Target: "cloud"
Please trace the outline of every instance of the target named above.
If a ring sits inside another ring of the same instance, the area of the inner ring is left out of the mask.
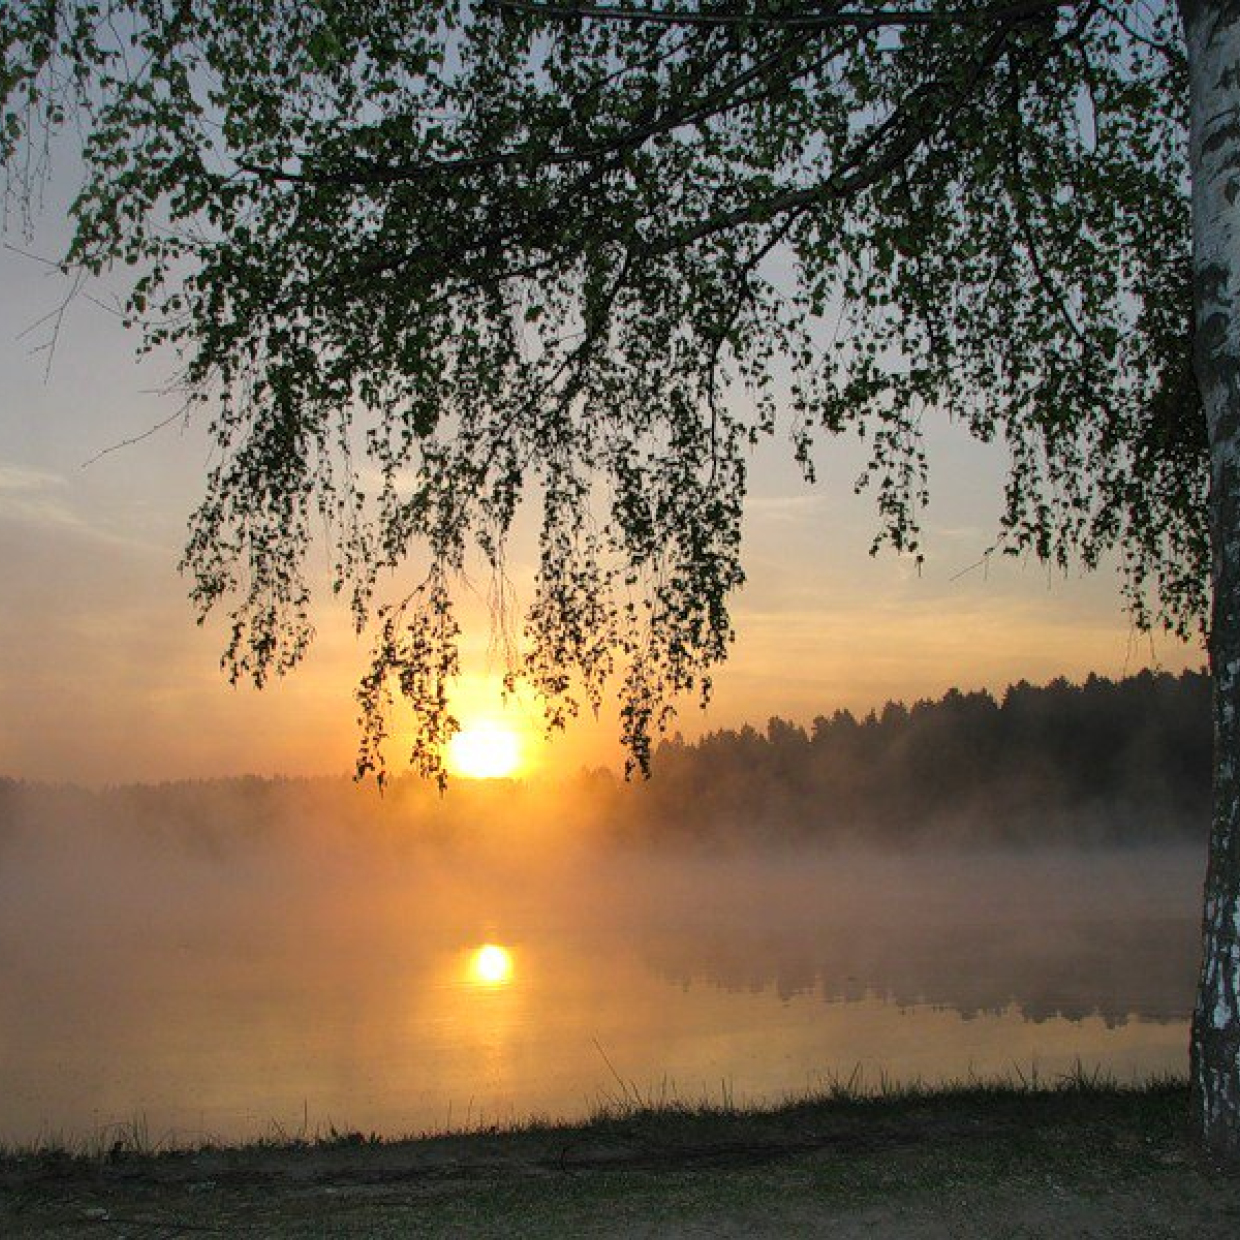
[[[65,486],[65,479],[57,474],[0,461],[0,493],[28,493],[34,491],[44,491]]]
[[[89,528],[73,510],[67,500],[67,480],[61,475],[21,465],[0,461],[0,519],[48,527],[66,528],[85,531]]]
[[[799,522],[819,516],[829,507],[829,497],[822,493],[809,494],[762,496],[752,496],[746,499],[746,516],[775,523],[790,523]]]
[[[98,547],[102,545],[128,552],[167,558],[170,549],[134,527],[133,519],[117,521],[117,514],[104,511],[95,497],[82,495],[64,475],[0,460],[0,524],[23,527],[48,535]],[[87,517],[92,510],[99,515]]]

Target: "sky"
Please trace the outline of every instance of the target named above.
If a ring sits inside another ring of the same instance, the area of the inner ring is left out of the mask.
[[[91,287],[70,302],[54,331],[66,291],[63,280],[37,259],[5,248],[0,262],[0,776],[94,784],[254,774],[342,774],[352,769],[357,739],[353,690],[365,663],[366,643],[354,636],[344,604],[326,597],[318,606],[316,646],[300,670],[262,691],[230,685],[218,664],[225,640],[222,623],[197,624],[177,567],[189,514],[200,498],[209,458],[205,426],[174,421],[147,435],[177,412],[170,357],[135,361],[136,340],[106,308],[108,285]],[[707,712],[685,703],[676,726],[685,736],[780,715],[803,723],[841,707],[863,712],[888,700],[936,696],[953,686],[999,692],[1011,681],[1129,674],[1147,666],[1175,671],[1204,664],[1201,647],[1135,632],[1124,612],[1114,571],[1060,574],[1035,563],[993,557],[978,566],[997,529],[1004,461],[1001,448],[974,443],[959,427],[930,428],[931,504],[924,521],[923,566],[889,552],[868,556],[877,520],[871,499],[851,493],[862,459],[854,441],[823,442],[816,485],[802,483],[783,433],[756,449],[745,529],[746,586],[733,602],[737,640]],[[532,702],[524,698],[503,711],[483,598],[465,593],[464,681],[456,706],[463,723],[501,716],[524,733],[528,771],[622,764],[614,704],[545,745]],[[9,240],[35,254],[54,255],[60,231],[53,207],[39,235]],[[512,568],[520,599],[529,602],[533,559],[519,539]]]

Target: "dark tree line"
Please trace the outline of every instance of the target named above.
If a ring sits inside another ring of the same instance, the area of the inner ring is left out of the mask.
[[[814,841],[884,847],[1137,843],[1204,839],[1209,807],[1211,759],[1210,689],[1206,672],[1144,673],[1118,681],[1092,676],[1078,686],[1061,678],[1039,688],[1021,680],[1000,695],[952,690],[938,701],[892,702],[859,718],[843,709],[805,726],[775,717],[760,731],[751,726],[714,731],[690,743],[677,736],[657,748],[651,780],[626,783],[604,771],[533,783],[457,781],[445,798],[416,777],[395,781],[384,795],[340,779],[229,779],[126,786],[99,791],[23,784],[0,778],[0,843],[7,829],[96,822],[227,856],[236,847],[270,838],[303,839],[316,823],[337,835],[373,839],[376,831],[408,844],[524,837],[547,826],[580,840],[623,841],[643,846]]]
[[[1188,838],[1203,840],[1209,813],[1212,751],[1209,678],[1203,671],[1174,675],[1145,672],[1116,682],[1092,675],[1080,686],[1061,678],[1039,688],[1021,680],[997,698],[986,692],[950,691],[938,701],[891,702],[859,719],[846,709],[815,718],[808,728],[775,716],[762,733],[751,726],[713,732],[692,743],[678,737],[659,746],[652,780],[629,798],[618,798],[613,808],[631,837],[699,836],[727,832],[758,838],[826,838],[888,845],[950,843],[1096,843]]]

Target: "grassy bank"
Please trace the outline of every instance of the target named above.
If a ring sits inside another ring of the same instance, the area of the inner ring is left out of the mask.
[[[163,1152],[142,1150],[140,1126],[108,1150],[12,1150],[0,1156],[0,1234],[6,1237],[195,1235],[293,1237],[668,1235],[673,1236],[1240,1236],[1240,1178],[1198,1156],[1186,1140],[1187,1093],[1181,1081],[1126,1088],[1080,1074],[1045,1088],[1035,1082],[967,1083],[935,1091],[837,1082],[821,1094],[762,1111],[672,1103],[654,1107],[625,1086],[587,1124],[530,1123],[508,1129],[447,1133],[393,1142],[340,1133],[293,1141]]]

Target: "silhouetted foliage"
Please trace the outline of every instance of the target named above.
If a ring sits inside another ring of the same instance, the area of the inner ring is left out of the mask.
[[[0,7],[0,186],[16,223],[38,207],[57,134],[81,135],[66,270],[119,282],[122,313],[150,349],[176,348],[188,411],[209,411],[214,456],[183,558],[199,612],[226,611],[228,674],[260,684],[300,664],[314,636],[316,538],[329,545],[332,582],[373,644],[361,685],[360,774],[384,775],[391,700],[407,703],[412,766],[440,778],[460,657],[459,599],[480,556],[498,615],[511,621],[507,543],[523,504],[539,523],[537,575],[508,669],[540,695],[553,722],[617,698],[621,741],[643,771],[679,696],[707,693],[729,647],[752,444],[784,427],[805,476],[835,435],[861,433],[869,454],[856,485],[876,499],[876,542],[918,557],[930,478],[922,426],[942,414],[1010,457],[995,549],[1063,566],[1116,556],[1136,619],[1196,633],[1208,612],[1207,431],[1189,362],[1193,312],[1186,37],[1175,9],[1050,1],[926,0],[845,7],[758,3],[584,12],[520,0],[153,4],[146,0],[10,0]]]
[[[713,732],[690,744],[676,737],[660,745],[652,781],[614,804],[626,832],[635,838],[732,833],[770,840],[815,837],[882,844],[989,843],[1103,843],[1203,837],[1209,818],[1211,751],[1210,687],[1206,672],[1186,672],[1177,677],[1145,671],[1117,682],[1093,675],[1077,686],[1061,678],[1039,688],[1022,681],[1009,687],[998,701],[987,691],[965,693],[953,688],[939,701],[891,702],[859,720],[846,710],[815,718],[809,730],[781,718],[770,719],[764,734],[751,727]]]

